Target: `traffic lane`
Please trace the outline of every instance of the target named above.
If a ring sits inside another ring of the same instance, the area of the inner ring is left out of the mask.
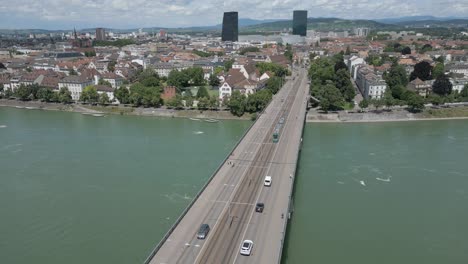
[[[273,178],[271,187],[263,187],[259,200],[256,202],[261,202],[265,203],[265,208],[263,213],[256,213],[252,220],[248,225],[246,234],[241,240],[239,244],[246,239],[254,241],[254,249],[252,255],[248,257],[238,257],[235,263],[274,263],[278,261],[279,257],[279,250],[283,236],[283,226],[287,216],[287,210],[289,202],[289,191],[293,182],[291,175],[294,171],[295,164],[287,164],[275,163],[272,167],[272,172],[267,174]],[[285,130],[284,138],[279,140],[281,141],[279,148],[285,150],[292,150],[297,149],[293,146],[289,146],[289,136]],[[285,160],[288,155],[292,155],[290,151],[279,155],[272,161],[277,162]],[[268,254],[268,252],[275,252],[275,248],[278,250],[277,254]]]
[[[200,219],[200,215],[203,215],[203,211],[206,213],[206,207],[210,207],[209,201],[207,206],[203,201],[204,197],[209,196],[212,201],[215,195],[223,195],[224,191],[220,190],[217,194],[211,194],[212,190],[213,191],[219,190],[219,186],[221,186],[221,183],[216,181],[223,181],[224,179],[218,175],[217,174],[213,180],[199,199],[193,206],[191,210],[190,210],[193,216],[186,215],[188,216],[184,217],[193,220],[188,222],[183,219],[169,239],[167,245],[163,245],[164,249],[160,250],[160,252],[167,249],[168,246],[173,248],[168,250],[175,253],[169,253],[171,256],[182,249],[183,251],[185,248],[187,243],[192,244],[194,240],[186,237],[187,234],[196,233],[196,230],[194,230],[193,226],[201,225],[202,221],[197,221],[193,219]],[[230,174],[231,167],[224,165],[218,174],[223,175]],[[245,144],[238,146],[243,150],[252,150],[252,144]],[[257,139],[258,137],[263,138],[265,133],[260,132],[260,134],[257,129],[255,134]],[[228,179],[238,179],[238,177],[232,177],[237,173],[232,173]],[[248,159],[252,156],[250,155],[241,155],[241,157]],[[205,208],[205,210],[198,211],[196,207],[201,207]],[[214,208],[215,211],[219,206],[213,205],[210,208]],[[178,229],[182,235],[182,236],[177,234]],[[255,152],[253,151],[246,151],[249,152]],[[179,257],[175,257],[176,260]],[[255,148],[258,150],[258,147]],[[168,259],[168,257],[164,259]]]
[[[264,215],[257,213],[258,215],[254,217],[248,227],[245,239],[251,239],[254,243],[254,251],[250,257],[239,257],[237,263],[272,263],[277,262],[280,257],[278,251],[277,255],[266,254],[266,252],[271,252],[280,247],[284,236],[283,229],[286,219],[290,192],[293,181],[292,175],[295,169],[295,164],[277,164],[277,167],[271,175],[274,180],[271,187],[265,187],[262,191],[259,201],[265,201],[265,208]],[[292,118],[286,121],[286,128],[283,135],[283,141],[280,136],[279,148],[286,150],[277,158],[280,160],[288,160],[288,158],[297,156],[298,149],[296,145],[300,142],[300,133],[294,133],[298,130],[292,128],[301,123],[296,118]],[[301,108],[293,107],[290,113],[300,115]],[[297,106],[297,102],[302,102],[299,89],[294,106]]]

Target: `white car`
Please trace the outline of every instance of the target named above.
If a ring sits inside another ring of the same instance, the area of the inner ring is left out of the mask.
[[[266,176],[264,180],[264,186],[270,187],[272,183],[272,177],[270,176]]]
[[[241,255],[250,256],[253,246],[253,241],[249,240],[244,240],[242,244],[240,249],[240,253]]]

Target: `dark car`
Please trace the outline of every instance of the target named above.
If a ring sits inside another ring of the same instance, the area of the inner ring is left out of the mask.
[[[255,211],[261,213],[263,212],[264,208],[264,203],[258,203],[257,202]]]
[[[200,227],[200,228],[197,234],[197,238],[200,239],[205,239],[208,234],[210,230],[210,228],[208,224],[202,224]]]

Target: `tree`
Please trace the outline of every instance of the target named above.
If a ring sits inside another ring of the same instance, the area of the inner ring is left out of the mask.
[[[461,98],[465,98],[468,99],[468,84],[465,84],[464,88],[461,91],[459,95]]]
[[[102,105],[106,105],[110,103],[110,101],[109,97],[105,91],[104,93],[100,94],[99,97],[99,103]]]
[[[363,99],[359,104],[359,106],[360,108],[365,109],[369,107],[369,101],[367,99]]]
[[[234,62],[234,60],[232,59],[230,60],[228,60],[224,62],[224,68],[227,73],[230,69],[231,69]]]
[[[103,79],[99,79],[98,84],[99,85],[105,85],[110,87],[112,86],[110,82]]]
[[[200,110],[204,110],[208,108],[209,104],[209,99],[206,97],[202,97],[198,99],[197,109],[198,108]]]
[[[68,70],[69,71],[69,75],[77,75],[77,73],[73,68]]]
[[[449,95],[452,91],[453,84],[452,86],[452,84],[446,75],[440,75],[435,81],[432,87],[434,93],[439,94],[437,95],[445,96]]]
[[[166,105],[171,108],[179,109],[183,109],[184,107],[182,100],[182,96],[178,94],[177,95],[167,101]]]
[[[445,74],[445,68],[444,63],[437,63],[433,69],[432,74],[433,78],[437,79],[440,76]]]
[[[241,116],[245,113],[245,103],[246,97],[238,91],[236,89],[231,95],[230,99],[228,103],[228,107],[230,108],[230,111],[232,114],[240,117]]]
[[[343,69],[339,69],[336,73],[334,83],[335,81],[335,86],[339,89],[345,100],[349,102],[353,101],[353,100],[355,96],[355,91],[354,87],[351,82],[349,73],[347,69],[341,68]]]
[[[87,103],[97,103],[99,99],[99,94],[98,94],[96,89],[93,85],[89,85],[84,88],[80,96],[80,101]]]
[[[72,98],[71,93],[66,87],[62,87],[59,91],[58,96],[58,101],[64,104],[67,104],[72,102]]]
[[[348,71],[348,68],[346,64],[345,64],[343,60],[340,60],[336,62],[334,66],[335,73],[342,69],[343,69],[347,71]]]
[[[372,104],[376,109],[377,110],[384,105],[384,100],[380,99],[373,99],[371,100]]]
[[[184,71],[172,70],[169,74],[167,82],[169,86],[174,86],[180,89],[180,88],[187,87],[189,86],[190,78],[190,76]]]
[[[149,87],[160,87],[160,82],[159,78],[158,78],[154,76],[150,76],[145,78],[140,81],[144,86]]]
[[[189,81],[192,85],[197,86],[205,85],[204,72],[202,68],[200,67],[194,67],[184,70],[188,73],[186,73],[189,77]]]
[[[401,100],[402,98],[402,94],[406,87],[408,83],[408,80],[406,72],[403,66],[402,66],[395,63],[391,65],[389,72],[384,73],[383,77],[385,80],[392,93],[393,98]]]
[[[203,86],[198,89],[196,97],[199,98],[204,98],[202,97],[209,98],[209,94],[207,88]]]
[[[255,47],[244,47],[246,48],[242,48],[239,52],[240,55],[244,55],[248,52],[258,52],[260,51],[259,48]]]
[[[383,100],[386,107],[389,108],[395,104],[395,101],[392,95],[392,91],[388,89],[387,88],[384,94]]]
[[[274,76],[267,80],[267,81],[265,85],[265,88],[269,90],[273,94],[275,94],[280,90],[281,86],[282,80],[280,77]]]
[[[216,75],[212,74],[211,74],[209,78],[209,85],[212,86],[216,87],[220,85],[220,83],[219,79]]]
[[[216,110],[219,106],[219,102],[217,96],[213,95],[214,96],[209,97],[208,106],[210,109],[214,109]]]
[[[339,90],[332,83],[328,83],[323,89],[321,93],[319,105],[323,111],[327,112],[330,110],[339,110],[343,108],[345,103],[344,99]]]
[[[423,61],[418,63],[414,66],[414,70],[411,74],[410,77],[410,81],[412,81],[416,79],[417,78],[421,79],[422,81],[431,80],[432,78],[432,67],[429,62],[425,61]]]
[[[30,100],[31,98],[31,96],[32,90],[30,86],[27,86],[22,84],[16,89],[15,94],[15,96],[19,99],[24,101],[25,100]]]
[[[410,111],[413,112],[418,112],[424,109],[424,99],[420,96],[414,93],[408,97],[407,103]]]
[[[114,95],[118,100],[121,104],[126,104],[130,103],[130,93],[128,89],[126,87],[122,86],[121,87],[115,90]]]
[[[47,102],[51,102],[53,100],[54,94],[53,90],[49,88],[43,87],[42,87],[38,90],[37,94],[37,98],[43,101]]]
[[[438,105],[443,104],[443,98],[436,94],[431,94],[427,99],[427,101],[433,104],[434,105]]]
[[[183,100],[185,100],[185,103],[186,107],[191,108],[193,107],[193,103],[194,101],[192,96],[190,96],[192,95],[188,96],[187,95],[183,97]]]
[[[401,50],[401,54],[404,55],[412,54],[411,53],[411,48],[407,46],[405,47]]]

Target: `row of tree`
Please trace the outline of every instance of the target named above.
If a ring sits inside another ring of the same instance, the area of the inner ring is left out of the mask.
[[[355,90],[351,82],[349,71],[343,60],[343,53],[340,53],[331,58],[320,58],[314,59],[311,63],[309,71],[309,76],[311,80],[311,94],[320,101],[320,106],[324,111],[335,110],[339,110],[344,108],[346,102],[352,102],[355,96]]]
[[[0,88],[0,98],[3,97],[8,99],[13,98],[25,101],[32,100],[38,100],[46,102],[71,103],[72,99],[70,91],[64,87],[59,90],[60,91],[55,91],[48,87],[42,87],[36,84],[31,85],[20,85],[14,92],[10,89],[4,89],[3,84]]]

